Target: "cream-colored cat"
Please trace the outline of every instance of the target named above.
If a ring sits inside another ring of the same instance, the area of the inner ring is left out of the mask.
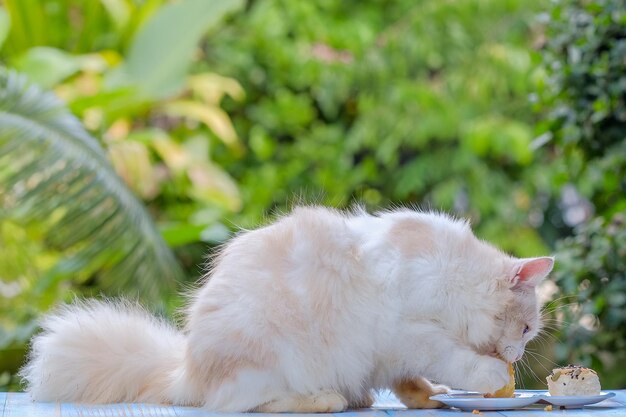
[[[534,286],[552,270],[553,258],[515,259],[474,237],[467,223],[441,214],[399,210],[370,215],[361,211],[346,213],[319,207],[301,207],[267,227],[240,233],[227,244],[215,260],[205,282],[189,303],[185,330],[181,331],[128,303],[89,301],[61,308],[43,319],[43,331],[33,339],[29,363],[21,370],[33,399],[84,402],[144,402],[200,405],[210,410],[228,412],[251,411],[274,412],[335,412],[372,404],[372,390],[392,388],[408,407],[436,407],[440,404],[427,399],[430,395],[447,389],[429,384],[428,379],[460,389],[492,392],[508,383],[507,365],[495,355],[512,362],[521,357],[526,343],[537,334],[540,324]]]

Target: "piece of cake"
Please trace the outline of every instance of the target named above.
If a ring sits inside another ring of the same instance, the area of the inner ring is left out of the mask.
[[[509,382],[505,386],[493,393],[488,393],[484,395],[487,398],[510,398],[515,396],[515,374],[514,369],[512,363],[508,363]]]
[[[594,370],[580,366],[572,365],[566,367],[553,369],[552,373],[546,378],[549,392],[551,396],[574,396],[599,395],[601,391],[601,387],[598,375]]]

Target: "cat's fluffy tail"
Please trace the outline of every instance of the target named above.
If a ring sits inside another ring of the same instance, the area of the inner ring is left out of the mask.
[[[113,302],[89,301],[65,306],[46,316],[42,324],[43,331],[33,338],[29,360],[20,373],[27,384],[27,389],[36,401],[66,401],[99,403],[132,401],[171,402],[169,391],[178,371],[183,365],[185,350],[185,336],[174,327],[150,315],[132,303],[119,301]]]

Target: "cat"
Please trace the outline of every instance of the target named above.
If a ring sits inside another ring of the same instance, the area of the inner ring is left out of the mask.
[[[508,382],[507,363],[521,359],[526,344],[541,328],[535,286],[550,273],[555,260],[551,257],[517,259],[476,238],[467,222],[441,213],[397,209],[370,214],[360,209],[345,212],[317,206],[302,206],[265,227],[237,234],[216,256],[202,286],[194,293],[186,310],[186,325],[183,331],[125,301],[85,301],[60,307],[42,320],[43,331],[32,339],[29,361],[20,371],[33,400],[99,403],[142,402],[198,406],[221,412],[335,412],[372,405],[374,391],[389,388],[410,408],[440,407],[441,403],[428,399],[433,394],[447,392],[447,386],[482,392],[493,392]]]

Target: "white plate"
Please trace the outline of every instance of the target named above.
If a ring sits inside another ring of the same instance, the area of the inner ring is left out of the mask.
[[[594,404],[609,398],[615,396],[615,393],[609,392],[602,392],[598,395],[582,396],[551,396],[548,392],[540,396],[542,400],[556,406],[562,406],[568,408],[578,408],[582,407],[586,405]]]
[[[464,410],[502,410],[520,408],[536,403],[541,399],[541,395],[536,395],[532,393],[516,393],[514,398],[484,398],[483,394],[467,392],[469,393],[438,394],[430,397],[430,399],[439,401],[451,407],[455,407]]]
[[[550,396],[547,391],[526,391],[520,390],[515,393],[515,398],[484,398],[483,394],[472,392],[459,392],[448,394],[441,394],[429,397],[430,399],[439,401],[451,407],[455,407],[464,410],[482,410],[489,411],[522,408],[539,402],[552,404],[554,406],[561,406],[567,408],[577,408],[596,403],[615,396],[615,393],[607,392],[603,392],[599,395],[585,396]]]

